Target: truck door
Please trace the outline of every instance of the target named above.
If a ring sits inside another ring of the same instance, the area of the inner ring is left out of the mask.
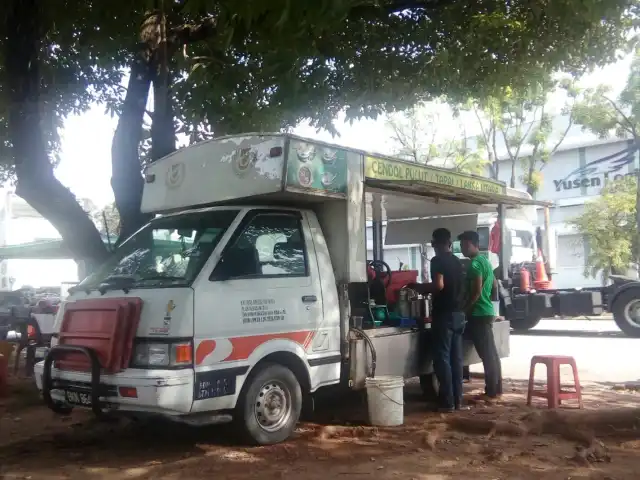
[[[285,210],[253,210],[246,215],[230,238],[210,276],[197,284],[195,295],[195,366],[197,383],[208,377],[207,372],[217,372],[221,369],[241,372],[268,354],[278,351],[289,351],[304,356],[312,351],[311,347],[316,330],[322,319],[323,307],[317,262],[313,254],[313,242],[300,212]],[[236,393],[234,380],[225,379],[229,387],[226,396]],[[200,410],[196,396],[193,410]],[[220,377],[212,374],[211,379]]]

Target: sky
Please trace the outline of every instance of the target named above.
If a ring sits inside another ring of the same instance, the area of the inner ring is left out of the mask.
[[[113,201],[113,194],[110,187],[111,167],[111,142],[117,119],[105,114],[103,107],[97,106],[84,114],[67,118],[63,134],[61,161],[56,171],[56,177],[78,197],[91,199],[97,206],[101,207]],[[339,118],[336,123],[341,136],[334,138],[327,132],[316,132],[315,128],[302,124],[294,130],[296,134],[307,137],[311,137],[345,146],[380,153],[391,153],[393,146],[389,130],[383,118],[376,120],[362,120],[349,124]],[[608,84],[616,91],[622,89],[626,80],[631,60],[630,56],[616,63],[599,69],[581,79],[580,84],[584,88],[594,87],[600,84]],[[452,131],[459,130],[459,122],[443,114],[441,131]],[[465,130],[471,135],[476,127],[470,121]]]

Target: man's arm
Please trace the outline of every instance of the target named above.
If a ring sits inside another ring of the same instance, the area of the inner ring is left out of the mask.
[[[470,315],[474,305],[480,297],[482,290],[483,284],[483,280],[482,275],[478,268],[472,266],[469,270],[467,274],[470,281],[470,289],[463,311],[468,315]]]
[[[430,265],[430,269],[432,280],[432,282],[428,283],[419,284],[417,283],[408,285],[408,287],[414,290],[419,293],[424,295],[440,291],[444,289],[444,279],[440,263],[435,256],[431,261]]]
[[[499,301],[500,297],[499,296],[499,288],[497,278],[494,276],[491,295],[492,301]]]

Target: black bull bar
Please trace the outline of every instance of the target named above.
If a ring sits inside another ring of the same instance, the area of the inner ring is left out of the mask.
[[[42,382],[43,388],[43,397],[46,405],[55,412],[59,410],[58,405],[52,398],[51,393],[53,382],[51,372],[53,364],[56,358],[65,353],[80,353],[89,358],[91,365],[91,390],[90,394],[91,400],[91,409],[96,416],[101,416],[103,412],[100,400],[100,381],[101,367],[98,356],[95,350],[88,347],[71,345],[57,345],[51,348],[45,359]]]

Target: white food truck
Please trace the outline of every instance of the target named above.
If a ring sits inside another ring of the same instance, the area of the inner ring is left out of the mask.
[[[91,408],[96,414],[159,415],[190,424],[210,424],[235,420],[248,441],[265,445],[285,440],[292,434],[306,400],[321,388],[341,384],[357,390],[364,387],[366,377],[386,375],[421,378],[427,390],[432,376],[429,342],[428,302],[415,296],[408,304],[398,293],[399,288],[417,277],[417,272],[392,272],[382,259],[382,221],[430,216],[437,227],[450,227],[454,235],[476,226],[477,215],[535,203],[507,193],[505,184],[283,134],[249,134],[225,137],[187,147],[150,165],[146,170],[142,210],[157,216],[122,244],[105,264],[75,287],[57,312],[52,347],[44,362],[36,364],[35,377],[47,405],[56,412],[67,412],[74,407]],[[509,354],[509,323],[495,323],[496,340],[502,357]],[[366,220],[374,221],[374,259],[366,261]],[[466,344],[466,365],[480,361],[472,347]],[[458,219],[450,225],[445,217],[453,215]]]

